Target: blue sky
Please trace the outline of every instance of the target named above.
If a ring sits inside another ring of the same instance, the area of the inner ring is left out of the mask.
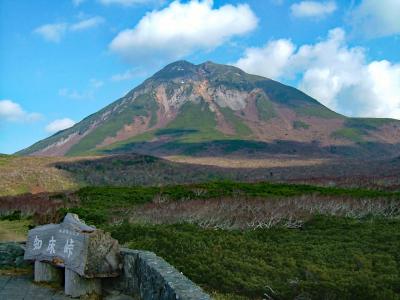
[[[236,65],[249,72],[269,77],[297,87],[314,97],[329,107],[347,115],[363,117],[390,117],[400,119],[400,0],[321,1],[255,0],[230,1],[226,0],[171,1],[153,0],[0,0],[0,153],[12,153],[73,124],[122,96],[164,65],[178,59],[199,63],[209,60]]]

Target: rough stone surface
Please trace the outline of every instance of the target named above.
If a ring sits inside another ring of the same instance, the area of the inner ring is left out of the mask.
[[[9,242],[5,243],[0,243],[0,268],[15,267],[19,268],[27,266],[28,264],[24,259],[24,252],[25,252],[23,244],[14,242]]]
[[[196,285],[163,259],[151,252],[126,249],[122,249],[121,253],[123,260],[123,274],[118,278],[114,279],[108,283],[114,286],[115,289],[120,289],[125,293],[144,300],[207,300],[212,299],[201,288]]]
[[[81,276],[75,272],[66,268],[65,271],[65,294],[75,298],[86,295],[93,294],[101,295],[101,280],[97,278],[88,279]]]
[[[37,282],[60,282],[61,284],[62,278],[62,270],[48,263],[41,262],[39,261],[35,261],[34,268],[34,281]]]
[[[36,227],[28,232],[28,239],[24,258],[27,260],[36,260],[50,262],[55,265],[68,268],[83,276],[88,278],[101,277],[111,277],[120,275],[120,250],[118,241],[112,238],[109,233],[103,231],[87,225],[74,214],[67,214],[61,224],[49,224]]]
[[[211,298],[199,287],[163,259],[157,256],[153,252],[125,249],[121,249],[121,253],[123,269],[121,276],[114,278],[103,278],[101,283],[105,291],[103,290],[104,299],[109,300],[127,300],[132,299],[153,300],[210,300]],[[0,299],[71,299],[61,294],[47,291],[48,289],[38,288],[31,288],[32,284],[32,279],[25,278],[16,280],[10,277],[0,276]],[[0,261],[15,263],[18,257],[22,257],[24,249],[21,245],[15,243],[18,247],[14,245],[11,246],[0,243]],[[14,259],[9,258],[11,254],[7,252],[8,246],[12,250]],[[22,285],[21,280],[29,290],[17,288]],[[5,291],[4,287],[7,286],[9,281],[12,283]]]

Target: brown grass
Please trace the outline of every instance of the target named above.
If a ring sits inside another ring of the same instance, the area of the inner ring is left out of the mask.
[[[201,157],[179,156],[166,156],[165,159],[175,162],[201,165],[214,166],[226,168],[246,168],[244,169],[252,168],[256,169],[261,168],[291,167],[312,166],[319,165],[330,162],[330,159],[304,158],[298,158],[289,156],[275,157],[255,159],[247,158],[218,157]]]
[[[226,198],[211,200],[197,200],[166,202],[158,201],[141,206],[132,211],[130,221],[137,223],[167,224],[182,223],[191,223],[206,227],[229,229],[268,228],[278,225],[294,228],[301,227],[303,222],[313,215],[319,214],[360,218],[370,215],[388,217],[396,217],[400,215],[400,202],[395,199],[358,199],[346,197],[326,197],[309,195],[300,197],[286,198],[254,199],[247,199],[240,196],[233,199]]]
[[[80,187],[82,183],[78,182],[71,174],[63,170],[58,169],[53,166],[54,163],[59,162],[70,162],[84,159],[81,157],[77,158],[59,157],[29,157],[8,156],[4,157],[0,157],[0,196],[11,195],[15,195],[27,193],[32,193],[49,192],[76,189]],[[92,159],[92,157],[85,157],[85,159]]]
[[[54,223],[59,221],[61,217],[59,209],[64,207],[68,207],[76,204],[77,199],[72,195],[68,193],[53,194],[45,193],[41,193],[39,194],[25,194],[17,196],[11,196],[1,197],[0,202],[0,216],[8,216],[18,212],[22,218],[29,217],[33,217],[32,223],[37,224],[41,224]]]

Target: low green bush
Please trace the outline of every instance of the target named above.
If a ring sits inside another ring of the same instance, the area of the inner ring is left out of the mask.
[[[301,229],[274,228],[243,231],[231,231],[208,229],[203,229],[194,225],[183,224],[175,225],[139,225],[124,223],[118,226],[107,227],[115,238],[133,248],[153,251],[164,258],[191,279],[209,291],[216,291],[222,294],[233,294],[251,299],[263,299],[265,293],[273,299],[292,299],[299,297],[317,299],[400,299],[400,220],[370,219],[359,220],[347,218],[316,216],[305,224]]]
[[[4,220],[13,221],[20,220],[22,219],[21,215],[21,211],[12,211],[7,214],[0,216],[0,220]]]

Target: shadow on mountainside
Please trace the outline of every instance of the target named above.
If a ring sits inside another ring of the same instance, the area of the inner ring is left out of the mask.
[[[367,142],[360,142],[353,145],[342,145],[322,146],[318,141],[308,142],[297,142],[285,140],[277,140],[273,142],[266,142],[246,140],[219,140],[203,142],[183,142],[178,140],[164,139],[148,142],[134,142],[120,145],[116,148],[103,150],[103,153],[108,154],[137,153],[159,156],[176,155],[187,155],[199,157],[218,156],[234,155],[247,158],[262,157],[273,155],[295,155],[303,157],[312,158],[330,157],[374,159],[391,158],[400,154],[400,144],[390,144]]]
[[[122,154],[87,160],[86,159],[69,162],[61,162],[53,164],[57,168],[69,172],[75,179],[88,185],[99,186],[103,185],[110,186],[133,186],[137,185],[154,186],[197,183],[225,180],[248,182],[258,182],[262,181],[303,183],[357,187],[386,188],[398,189],[400,185],[400,158],[381,160],[350,160],[346,159],[334,160],[326,160],[313,164],[298,166],[280,166],[252,168],[247,167],[235,168],[222,167],[170,161],[165,159],[147,155],[133,154]],[[289,158],[271,158],[271,160],[282,161]]]

